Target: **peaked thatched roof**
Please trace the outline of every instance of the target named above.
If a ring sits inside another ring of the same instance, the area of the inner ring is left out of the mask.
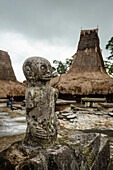
[[[91,95],[100,94],[104,95],[113,94],[113,78],[112,78],[107,74],[105,69],[104,67],[104,63],[102,57],[101,50],[99,46],[98,30],[96,29],[92,30],[82,30],[80,36],[80,40],[78,46],[77,52],[74,54],[74,58],[71,66],[69,70],[66,74],[61,75],[60,79],[59,77],[57,77],[52,79],[51,81],[51,85],[59,89],[60,94],[80,95]]]
[[[9,80],[16,81],[16,77],[13,69],[12,66],[10,57],[7,52],[0,50],[0,80]]]
[[[25,84],[18,82],[15,75],[11,62],[10,57],[7,52],[0,50],[0,98],[7,98],[7,96],[25,96],[26,87]]]
[[[25,84],[24,86],[24,84],[17,81],[13,81],[9,80],[10,81],[6,80],[0,80],[0,98],[7,98],[8,96],[12,97],[10,96],[25,96],[26,86]]]

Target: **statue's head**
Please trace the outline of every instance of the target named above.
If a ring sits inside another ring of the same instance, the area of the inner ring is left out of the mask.
[[[31,57],[27,59],[26,59],[23,65],[23,71],[25,76],[28,81],[32,81],[31,80],[35,81],[40,80],[49,81],[51,79],[52,75],[52,68],[50,62],[44,58],[40,57]]]

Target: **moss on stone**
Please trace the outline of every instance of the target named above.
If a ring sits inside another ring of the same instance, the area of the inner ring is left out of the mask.
[[[88,164],[88,165],[89,170],[92,166],[94,159],[93,159],[94,157],[93,153],[91,153],[88,158],[87,160]]]
[[[83,152],[83,154],[87,155],[88,154],[90,149],[88,148],[90,147],[86,147]]]

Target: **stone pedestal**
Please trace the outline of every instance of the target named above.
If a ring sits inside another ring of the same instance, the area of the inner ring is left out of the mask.
[[[4,170],[8,169],[9,170],[80,170],[106,170],[109,163],[110,156],[109,149],[109,142],[107,138],[102,136],[99,134],[90,133],[88,134],[75,131],[71,130],[63,129],[59,131],[57,140],[55,141],[50,145],[45,145],[45,147],[27,147],[22,145],[22,141],[14,143],[13,145],[4,151],[0,153],[0,169]]]

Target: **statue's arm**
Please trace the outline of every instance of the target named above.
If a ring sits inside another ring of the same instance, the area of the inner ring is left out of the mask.
[[[27,102],[26,103],[26,109],[29,110],[30,110],[35,107],[34,98],[33,92],[31,91],[26,91],[26,96],[25,97]]]
[[[54,90],[55,101],[55,103],[58,98],[59,94],[59,93],[58,89],[54,88],[55,92]]]

